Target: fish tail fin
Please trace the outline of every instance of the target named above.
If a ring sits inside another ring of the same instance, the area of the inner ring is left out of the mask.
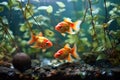
[[[71,22],[71,27],[76,31],[78,31],[80,29],[80,25],[82,21],[80,20],[77,21],[72,23]]]
[[[36,38],[36,37],[32,32],[31,34],[31,38],[28,42],[28,44],[31,44],[35,42]]]
[[[74,58],[79,59],[80,59],[80,58],[76,50],[77,50],[76,44],[73,45],[75,46],[71,49],[71,53]]]

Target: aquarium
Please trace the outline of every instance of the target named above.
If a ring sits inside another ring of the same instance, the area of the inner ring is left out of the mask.
[[[0,80],[46,80],[119,80],[120,78],[119,73],[120,75],[120,0],[0,0]]]

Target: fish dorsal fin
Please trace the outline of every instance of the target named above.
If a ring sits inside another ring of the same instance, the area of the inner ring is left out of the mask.
[[[66,48],[70,48],[70,46],[71,45],[67,44],[63,47]]]
[[[28,42],[28,44],[31,44],[35,42],[36,41],[36,37],[32,32],[31,34],[31,38]]]
[[[37,35],[42,37],[43,35],[43,33],[41,32]]]
[[[75,46],[71,49],[71,53],[74,58],[79,59],[80,59],[79,54],[78,56],[76,44],[73,45]]]
[[[69,18],[64,18],[64,22],[71,23],[72,23],[71,19]]]

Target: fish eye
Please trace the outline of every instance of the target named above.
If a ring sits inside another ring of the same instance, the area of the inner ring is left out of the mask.
[[[62,55],[60,54],[55,55],[58,57]]]
[[[59,50],[59,54],[62,54],[63,53],[62,49],[60,52]]]
[[[57,27],[60,29],[63,27],[61,26]]]
[[[49,43],[46,43],[46,45],[49,45]]]
[[[62,26],[59,26],[60,29]]]

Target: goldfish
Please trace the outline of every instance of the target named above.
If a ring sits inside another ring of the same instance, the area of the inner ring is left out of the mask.
[[[72,62],[73,60],[72,56],[77,59],[81,59],[80,58],[76,51],[77,47],[76,49],[76,45],[75,43],[73,48],[72,48],[68,45],[70,44],[66,44],[64,47],[57,51],[54,55],[54,57],[59,59],[62,60],[67,60],[68,62]]]
[[[47,38],[43,36],[41,32],[37,35],[33,35],[35,34],[31,33],[31,38],[28,42],[28,44],[33,44],[33,43],[35,44],[32,46],[30,47],[35,48],[41,48],[43,52],[47,50],[45,49],[52,47],[53,45],[53,43]]]
[[[75,31],[79,31],[81,22],[83,22],[81,20],[75,21],[77,22],[72,22],[70,18],[64,18],[64,21],[63,21],[59,23],[55,26],[55,30],[59,32],[64,36],[65,36],[65,33],[73,34],[74,33],[73,30]]]

